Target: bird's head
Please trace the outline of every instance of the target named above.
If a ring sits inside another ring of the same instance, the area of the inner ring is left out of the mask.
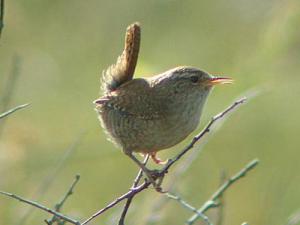
[[[196,68],[190,67],[178,67],[167,71],[164,73],[151,78],[151,84],[157,88],[161,89],[162,92],[167,92],[171,95],[193,96],[197,97],[198,96],[207,96],[212,87],[217,84],[221,84],[232,83],[233,81],[231,78],[225,77],[214,76]]]

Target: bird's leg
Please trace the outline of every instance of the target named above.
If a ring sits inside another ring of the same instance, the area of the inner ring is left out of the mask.
[[[161,165],[165,165],[168,161],[169,160],[163,160],[165,161],[161,160],[158,156],[157,158],[157,154],[156,156],[157,152],[153,152],[151,153],[150,154],[150,155],[153,161],[157,164]]]
[[[157,183],[156,184],[155,180],[152,175],[153,175],[152,172],[131,153],[133,152],[128,151],[124,151],[126,155],[127,155],[140,167],[151,183],[157,191],[161,191],[161,189]]]

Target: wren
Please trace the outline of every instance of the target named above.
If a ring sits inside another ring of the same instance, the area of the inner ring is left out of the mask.
[[[199,124],[204,105],[211,90],[215,84],[231,83],[232,79],[225,77],[221,77],[213,76],[202,70],[193,67],[185,66],[174,68],[160,74],[151,77],[134,79],[133,77],[138,57],[140,42],[141,29],[139,23],[134,23],[127,28],[125,39],[125,46],[123,52],[119,57],[116,63],[103,72],[102,81],[102,89],[104,96],[94,101],[99,117],[102,126],[108,135],[111,141],[121,148],[124,152],[140,166],[154,185],[155,185],[150,172],[133,154],[133,152],[148,154],[152,157],[153,161],[160,164],[164,162],[155,156],[158,151],[169,148],[177,144],[183,140],[192,132],[196,129]]]

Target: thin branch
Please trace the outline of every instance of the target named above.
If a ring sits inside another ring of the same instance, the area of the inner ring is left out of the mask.
[[[0,115],[0,119],[2,119],[15,112],[28,106],[29,105],[31,104],[28,103],[26,104],[20,105],[12,109],[8,110],[8,111],[1,114]]]
[[[78,182],[80,178],[80,176],[78,173],[75,177],[75,178],[69,189],[65,195],[59,203],[55,206],[55,210],[59,212],[60,212],[61,209],[63,205],[69,196],[73,194],[74,187],[75,187]]]
[[[58,175],[58,174],[63,168],[66,163],[66,162],[75,151],[78,147],[83,138],[86,133],[86,131],[81,131],[78,135],[70,145],[64,151],[63,155],[59,157],[58,161],[56,163],[55,167],[51,169],[51,173],[46,177],[36,192],[31,198],[35,199],[38,201],[42,200],[41,199],[49,189],[50,188],[52,183]],[[31,209],[27,210],[21,219],[19,223],[19,225],[25,225],[27,221],[31,214],[34,210],[34,208],[29,208]]]
[[[3,26],[4,28],[4,0],[1,0],[0,3],[0,37],[1,37]]]
[[[202,151],[206,144],[221,127],[222,125],[229,117],[227,116],[228,117],[223,117],[222,120],[216,121],[215,125],[214,127],[210,129],[210,135],[203,140],[201,140],[201,143],[197,145],[197,148],[193,148],[187,156],[182,159],[180,164],[178,164],[174,171],[170,174],[168,176],[168,182],[166,188],[166,190],[173,192],[174,192],[176,187],[174,185],[179,178],[185,173],[192,164],[193,162],[198,156]],[[146,218],[145,219],[144,224],[148,224],[153,217],[152,215],[155,215],[155,218],[158,218],[158,215],[162,210],[164,206],[168,201],[168,198],[163,198],[163,194],[153,205],[148,217]],[[247,94],[247,96],[247,101],[249,98]]]
[[[198,210],[185,201],[180,197],[178,195],[170,194],[172,193],[168,193],[166,194],[168,198],[175,200],[185,208],[186,208],[191,211],[193,212],[201,218],[209,225],[213,225],[212,223],[207,216],[200,212],[198,212]]]
[[[176,183],[179,178],[189,169],[192,164],[197,158],[211,138],[213,138],[216,133],[220,130],[222,126],[226,121],[229,117],[228,115],[221,120],[218,121],[210,131],[210,135],[207,135],[206,138],[201,140],[197,147],[192,149],[188,155],[187,154],[168,176],[168,180],[165,185],[165,189],[172,192],[176,192]],[[163,210],[162,210],[169,200],[162,195],[156,200],[152,202],[152,206],[150,206],[150,212],[148,216],[144,218],[143,224],[152,224],[154,217],[156,221],[163,216],[162,214]],[[251,88],[243,93],[236,99],[240,99],[243,96],[247,96],[247,103],[254,98],[261,94],[262,90],[258,88]]]
[[[255,159],[249,163],[236,174],[230,178],[213,194],[208,201],[204,203],[202,207],[200,207],[200,209],[196,210],[200,213],[204,213],[209,209],[218,206],[218,205],[216,202],[218,199],[230,186],[243,177],[251,170],[257,166],[259,162],[257,159]],[[196,214],[191,217],[190,218],[187,222],[188,225],[192,225],[199,217],[198,214]]]
[[[134,197],[135,196],[132,196],[128,198],[123,209],[121,216],[119,220],[119,225],[124,225],[125,218],[129,208],[131,204]],[[135,179],[131,188],[132,189],[136,188],[142,177],[143,173],[142,169],[140,169]],[[145,157],[143,164],[146,165],[148,161],[149,157],[149,155],[148,153]]]
[[[131,189],[126,193],[116,199],[100,210],[95,213],[87,219],[82,223],[78,221],[53,210],[33,201],[27,200],[16,195],[9,193],[1,191],[0,194],[2,194],[14,198],[50,213],[65,221],[70,222],[77,225],[84,225],[88,223],[97,217],[116,205],[126,199],[128,200],[149,187],[152,183],[146,180],[143,183],[136,187]],[[221,119],[227,114],[246,100],[246,98],[242,98],[234,103],[223,111],[214,117],[212,119],[204,129],[204,130],[197,135],[188,146],[173,159],[161,170],[157,174],[157,178],[162,178],[168,171],[172,165],[176,162],[193,147],[195,143],[199,141],[203,136],[209,132],[212,126],[216,121]],[[219,197],[231,184],[245,175],[247,171],[254,167],[257,163],[257,160],[254,166],[254,163],[250,164],[242,171],[222,186],[213,196],[209,206],[208,202],[203,212],[199,211],[203,214],[208,208],[213,207],[214,203],[211,203],[214,199]],[[134,183],[135,187],[141,178],[140,172]],[[131,199],[127,209],[125,207],[125,216],[131,201]],[[199,213],[197,213],[196,215],[198,219]]]
[[[221,119],[227,114],[240,105],[246,101],[246,100],[245,96],[239,100],[236,101],[222,112],[213,117],[206,127],[205,127],[203,131],[193,138],[192,142],[179,153],[175,158],[170,160],[167,164],[162,170],[158,171],[158,177],[163,177],[168,171],[172,165],[176,162],[191,149],[192,149],[195,143],[197,142],[204,136],[209,132],[215,122]],[[145,181],[144,183],[137,187],[129,191],[116,199],[103,208],[98,211],[91,216],[80,225],[84,225],[88,223],[92,220],[94,219],[119,203],[124,200],[132,197],[144,190],[148,188],[151,184],[149,181]]]
[[[192,141],[188,146],[184,148],[184,150],[179,153],[176,157],[170,160],[169,161],[165,167],[163,168],[161,172],[163,173],[167,173],[167,172],[172,165],[176,162],[183,156],[191,149],[193,148],[195,143],[199,141],[206,133],[210,132],[210,130],[213,124],[217,121],[221,119],[227,114],[235,108],[246,101],[247,98],[245,97],[242,98],[236,101],[230,106],[220,113],[213,117],[204,129],[204,130],[194,137]]]
[[[81,225],[84,225],[88,223],[92,220],[105,212],[109,209],[113,207],[122,201],[136,195],[137,194],[146,189],[152,184],[146,180],[145,182],[134,189],[132,189],[123,195],[119,197],[100,210],[95,213],[90,217],[84,221]]]
[[[73,219],[69,217],[47,207],[36,202],[29,200],[23,198],[17,195],[10,193],[2,191],[0,191],[0,194],[4,195],[9,197],[20,201],[33,206],[58,217],[61,219],[76,225],[80,225],[80,222]]]
[[[74,180],[68,190],[59,203],[55,205],[55,211],[57,212],[61,212],[61,209],[68,197],[73,194],[73,191],[80,178],[80,175],[76,175]],[[54,224],[52,223],[58,220],[58,218],[54,215],[51,219],[47,220],[47,224]]]

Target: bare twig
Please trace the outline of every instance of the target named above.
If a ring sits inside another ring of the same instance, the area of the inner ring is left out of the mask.
[[[100,210],[95,213],[90,217],[84,221],[81,225],[84,225],[88,223],[92,220],[94,219],[116,205],[120,202],[133,196],[134,196],[144,190],[148,188],[151,184],[150,182],[146,181],[144,183],[133,189],[132,189],[123,195],[119,197]]]
[[[213,117],[204,129],[204,130],[194,137],[191,143],[186,147],[174,158],[170,160],[169,161],[165,167],[163,168],[161,172],[163,173],[167,173],[167,172],[172,165],[176,162],[183,156],[191,149],[193,148],[194,144],[200,140],[206,133],[210,132],[210,130],[213,124],[217,121],[221,119],[227,114],[239,105],[245,102],[246,101],[246,97],[244,97],[236,101],[230,106],[220,113]]]
[[[66,221],[76,225],[80,225],[80,222],[77,221],[67,216],[49,208],[36,202],[29,200],[26,199],[14,194],[2,191],[0,191],[0,194],[4,195],[9,197],[20,201],[33,206],[51,214]]]
[[[227,115],[227,117],[223,117],[222,120],[216,121],[215,126],[211,129],[210,130],[210,136],[207,137],[198,144],[197,148],[193,148],[190,152],[186,157],[182,159],[180,164],[178,164],[174,171],[168,176],[168,181],[167,185],[166,190],[173,192],[175,191],[176,186],[174,186],[174,185],[179,178],[185,173],[192,164],[193,162],[198,156],[202,151],[207,142],[213,137],[212,135],[216,133],[221,127],[221,125],[225,122],[228,117]],[[153,219],[154,218],[158,219],[160,216],[158,216],[159,212],[161,212],[164,206],[167,202],[169,198],[164,198],[162,194],[161,197],[155,202],[154,203],[148,217],[145,218],[145,220],[144,224],[150,224],[150,223]],[[241,98],[239,101],[244,98]],[[247,95],[247,99],[248,101],[248,97]],[[152,216],[155,215],[155,217]]]
[[[60,212],[61,209],[63,205],[69,196],[73,194],[74,187],[75,187],[78,182],[80,178],[80,176],[78,173],[75,177],[75,178],[69,189],[65,195],[59,203],[55,206],[55,210],[59,212]]]
[[[60,156],[54,168],[51,169],[51,173],[47,176],[39,187],[35,194],[30,198],[32,198],[37,199],[35,200],[40,201],[42,196],[44,196],[51,186],[52,183],[58,175],[58,174],[63,168],[66,163],[66,162],[75,151],[78,147],[83,137],[86,133],[86,131],[81,131],[78,135],[66,150],[64,150],[64,155]],[[27,221],[31,214],[34,210],[34,208],[29,208],[31,209],[28,209],[20,220],[19,225],[25,225]]]
[[[172,173],[168,175],[168,181],[166,185],[165,189],[172,192],[176,192],[176,186],[174,185],[179,178],[189,169],[192,164],[194,160],[196,160],[198,156],[202,151],[205,146],[217,131],[219,131],[223,123],[230,117],[226,116],[219,120],[210,131],[210,135],[206,136],[206,138],[201,140],[197,147],[192,149],[188,155],[184,157],[178,165],[173,169]],[[162,210],[169,200],[162,195],[156,199],[158,200],[152,202],[152,204],[149,215],[144,218],[143,224],[153,224],[164,215],[162,215],[163,210]],[[242,99],[242,96],[247,96],[247,102],[252,99],[258,96],[263,91],[259,88],[251,88],[238,97],[237,99]]]
[[[216,202],[221,195],[234,183],[243,177],[258,164],[259,161],[256,159],[249,163],[236,174],[230,178],[213,194],[208,201],[204,203],[202,207],[200,207],[197,211],[202,214],[206,212],[209,209],[218,206],[218,205]],[[188,225],[192,225],[199,217],[198,214],[194,214],[187,222]]]
[[[159,176],[162,177],[166,174],[172,165],[176,162],[191,149],[193,148],[194,144],[200,140],[203,136],[209,132],[213,124],[217,121],[221,119],[227,114],[240,105],[246,101],[245,97],[242,98],[236,101],[230,106],[220,113],[213,117],[206,127],[205,126],[204,130],[194,137],[191,143],[180,152],[175,158],[170,160],[167,164],[162,170],[158,172]],[[144,190],[148,188],[151,183],[149,181],[145,181],[144,183],[133,189],[132,189],[126,193],[116,199],[100,210],[95,213],[90,217],[83,222],[82,225],[89,223],[89,222],[105,212],[119,203],[124,200],[132,197]]]
[[[55,211],[57,212],[61,212],[61,209],[63,205],[69,196],[73,194],[73,192],[74,188],[78,182],[80,178],[80,175],[76,175],[74,180],[70,187],[59,203],[55,205]],[[51,225],[52,224],[59,219],[59,218],[54,215],[51,219],[47,220],[46,219],[47,223],[47,224]]]
[[[52,214],[61,219],[74,224],[79,225],[84,225],[88,223],[97,217],[116,205],[126,199],[127,199],[129,203],[125,205],[124,211],[122,214],[122,216],[127,214],[126,213],[129,207],[133,197],[144,190],[148,188],[152,183],[146,180],[138,186],[136,186],[139,182],[141,178],[142,174],[140,172],[134,182],[133,186],[137,187],[132,188],[126,193],[116,199],[103,208],[98,211],[81,223],[78,221],[62,214],[58,212],[33,201],[27,200],[16,195],[2,191],[1,194],[14,198],[31,205],[42,210]],[[234,103],[223,111],[214,117],[210,121],[203,131],[193,138],[192,142],[177,155],[174,159],[170,160],[166,166],[161,170],[157,174],[157,178],[163,177],[168,171],[172,165],[176,162],[193,147],[195,143],[199,141],[203,136],[209,132],[213,124],[218,120],[222,118],[227,114],[246,100],[246,98],[242,98]],[[214,200],[218,198],[231,184],[245,175],[247,171],[254,167],[258,163],[255,161],[250,163],[247,167],[235,176],[230,179],[212,196],[211,200],[206,203],[203,211],[197,210],[196,219],[199,217],[199,211],[202,214],[208,209],[215,205]],[[125,215],[123,219],[124,223]]]
[[[1,0],[0,3],[0,37],[1,37],[3,26],[4,28],[4,0]]]
[[[20,105],[16,107],[9,110],[8,111],[1,114],[0,115],[0,119],[2,119],[15,112],[28,106],[29,105],[31,104],[28,103],[26,104]]]
[[[119,225],[124,225],[125,218],[132,201],[132,199],[135,197],[133,196],[132,196],[128,198],[123,209],[121,216],[119,220]],[[135,179],[131,188],[132,189],[136,188],[142,177],[143,173],[142,169],[140,169]],[[145,157],[143,164],[146,165],[148,161],[149,157],[149,155],[148,153]]]

